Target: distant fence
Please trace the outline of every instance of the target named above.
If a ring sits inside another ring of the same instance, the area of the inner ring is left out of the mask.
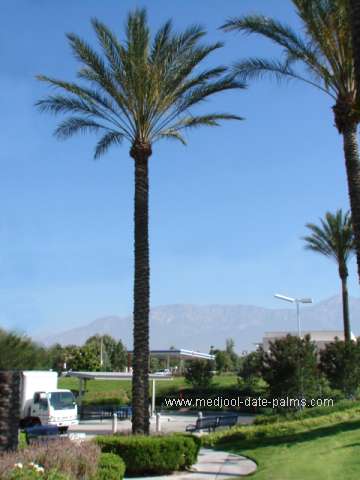
[[[118,415],[117,416],[118,420],[125,420],[131,418],[132,414],[132,409],[130,406],[108,405],[83,405],[79,407],[79,412],[80,420],[99,420],[112,419],[114,414]]]

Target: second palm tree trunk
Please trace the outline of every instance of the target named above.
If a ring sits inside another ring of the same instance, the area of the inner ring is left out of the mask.
[[[351,339],[350,321],[349,306],[349,302],[347,284],[348,271],[346,266],[339,266],[339,274],[341,279],[342,289],[342,300],[343,316],[344,336],[345,342],[349,342]]]
[[[133,146],[130,153],[135,163],[135,200],[134,221],[135,225],[134,238],[135,264],[134,291],[134,303],[133,320],[134,324],[133,337],[133,373],[132,396],[132,433],[149,434],[149,387],[148,383],[149,365],[149,335],[150,281],[148,225],[148,197],[149,191],[148,182],[148,162],[151,152],[151,146],[138,143]]]

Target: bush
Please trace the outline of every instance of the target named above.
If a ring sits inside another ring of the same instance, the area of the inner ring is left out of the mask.
[[[167,474],[173,471],[185,469],[195,463],[199,449],[199,442],[193,437],[189,435],[179,435],[148,437],[146,436],[125,436],[116,435],[97,437],[96,442],[100,447],[103,452],[117,454],[125,461],[127,475]]]
[[[185,469],[190,467],[197,462],[197,459],[201,445],[201,441],[199,437],[195,437],[195,436],[178,433],[179,434],[173,434],[173,436],[178,438],[183,441],[184,461],[185,461],[184,465]]]
[[[56,439],[48,442],[44,442],[32,445],[14,452],[7,453],[0,455],[0,478],[6,480],[13,478],[8,475],[12,472],[14,465],[20,463],[26,466],[33,462],[44,468],[46,472],[60,471],[64,478],[68,478],[72,480],[78,479],[91,478],[96,475],[101,451],[99,447],[92,442],[83,442],[76,445],[68,439]]]
[[[101,453],[96,480],[119,480],[123,479],[125,472],[125,463],[119,455],[111,453]]]

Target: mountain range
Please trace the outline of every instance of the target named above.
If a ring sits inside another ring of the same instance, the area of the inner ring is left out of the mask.
[[[151,310],[150,319],[150,345],[152,349],[167,349],[171,346],[182,348],[208,352],[210,347],[223,348],[227,338],[233,338],[235,342],[235,347],[238,352],[253,350],[256,344],[261,341],[265,331],[296,331],[296,317],[295,308],[283,309],[273,309],[242,305],[191,305],[179,304],[155,307]],[[57,343],[64,345],[71,344],[82,345],[89,336],[96,334],[109,334],[116,338],[121,340],[128,349],[132,349],[132,316],[119,317],[115,315],[99,318],[86,325],[69,330],[40,339],[46,345]],[[342,330],[342,305],[340,296],[335,296],[310,306],[301,306],[301,324],[302,330]],[[360,335],[360,298],[350,298],[350,309],[352,330],[356,335]]]

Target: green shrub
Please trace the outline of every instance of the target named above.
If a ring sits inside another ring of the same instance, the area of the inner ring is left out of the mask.
[[[125,436],[116,435],[96,437],[96,442],[100,447],[103,452],[117,454],[125,461],[127,475],[167,474],[173,471],[185,469],[195,463],[200,446],[198,440],[189,435],[181,435],[159,436],[152,437],[144,436]]]
[[[176,437],[183,441],[183,448],[185,459],[184,468],[188,468],[197,462],[197,459],[201,445],[201,441],[199,437],[194,436],[185,434],[178,433],[172,435]]]
[[[112,453],[102,453],[100,457],[98,468],[98,472],[95,480],[119,480],[123,479],[125,472],[125,463],[119,455]]]

